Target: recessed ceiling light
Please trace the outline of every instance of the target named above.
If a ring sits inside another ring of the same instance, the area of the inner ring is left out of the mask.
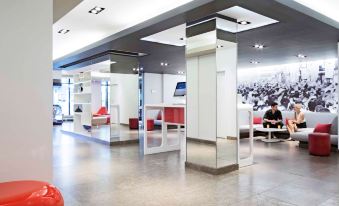
[[[298,54],[297,57],[300,58],[306,58],[307,56],[302,54]]]
[[[97,7],[95,7],[89,11],[89,13],[96,14],[98,14],[104,10],[105,10],[105,8],[99,7],[95,6]]]
[[[249,62],[252,64],[259,64],[261,62],[252,60]]]
[[[243,21],[238,21],[238,24],[245,25],[251,24],[252,23],[247,21],[241,20]]]
[[[265,46],[261,44],[255,44],[253,47],[257,49],[263,49]]]
[[[186,72],[180,71],[176,72],[179,74],[184,74]]]
[[[217,45],[217,48],[222,48],[224,46],[222,45]]]
[[[161,62],[160,64],[161,66],[165,66],[165,67],[169,65],[167,62]]]
[[[61,34],[65,34],[71,31],[67,29],[62,29],[57,32]]]

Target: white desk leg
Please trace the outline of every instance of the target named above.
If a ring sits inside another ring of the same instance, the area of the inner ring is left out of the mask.
[[[161,147],[167,147],[168,146],[167,131],[168,133],[167,128],[167,124],[164,124],[163,132],[162,139],[162,143]]]
[[[179,139],[177,140],[180,142],[178,142],[181,149],[181,126],[180,125],[176,126],[179,128],[177,128],[178,136]]]
[[[278,139],[272,139],[272,136],[271,131],[268,131],[268,139],[262,139],[263,142],[272,143],[280,142],[280,140]]]
[[[144,111],[144,154],[148,154],[147,149],[148,149],[147,134],[147,109],[145,106]]]

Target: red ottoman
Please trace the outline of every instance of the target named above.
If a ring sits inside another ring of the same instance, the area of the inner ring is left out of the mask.
[[[153,131],[154,129],[154,119],[148,119],[147,122],[147,131]]]
[[[139,122],[138,118],[130,118],[129,121],[129,128],[132,129],[138,129]]]
[[[309,142],[308,143],[309,148],[309,152],[311,155],[322,156],[329,156],[331,151],[330,135],[326,133],[310,133],[308,137]]]
[[[61,194],[56,187],[50,184],[45,182],[35,181],[14,181],[12,182],[8,182],[0,183],[0,206],[64,206],[64,202]]]

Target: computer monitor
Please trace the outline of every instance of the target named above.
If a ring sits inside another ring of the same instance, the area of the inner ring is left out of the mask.
[[[176,97],[185,96],[186,94],[186,82],[177,82],[176,88],[174,93],[174,97]]]

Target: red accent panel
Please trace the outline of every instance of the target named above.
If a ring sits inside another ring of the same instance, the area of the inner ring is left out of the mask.
[[[64,206],[64,201],[62,196],[58,189],[54,186],[50,184],[45,182],[35,181],[15,181],[9,182],[0,183],[0,206]]]
[[[179,108],[165,107],[164,111],[165,115],[164,113],[165,118],[165,122],[169,123],[184,124],[185,122],[185,113],[184,108]]]
[[[309,147],[309,153],[313,155],[320,156],[329,156],[331,151],[330,135],[325,133],[310,133],[308,137],[309,143],[308,141]]]
[[[147,122],[147,131],[153,131],[154,129],[154,120],[152,119],[148,119]]]
[[[129,125],[130,129],[138,129],[139,121],[138,123],[138,118],[130,118],[129,121]]]

